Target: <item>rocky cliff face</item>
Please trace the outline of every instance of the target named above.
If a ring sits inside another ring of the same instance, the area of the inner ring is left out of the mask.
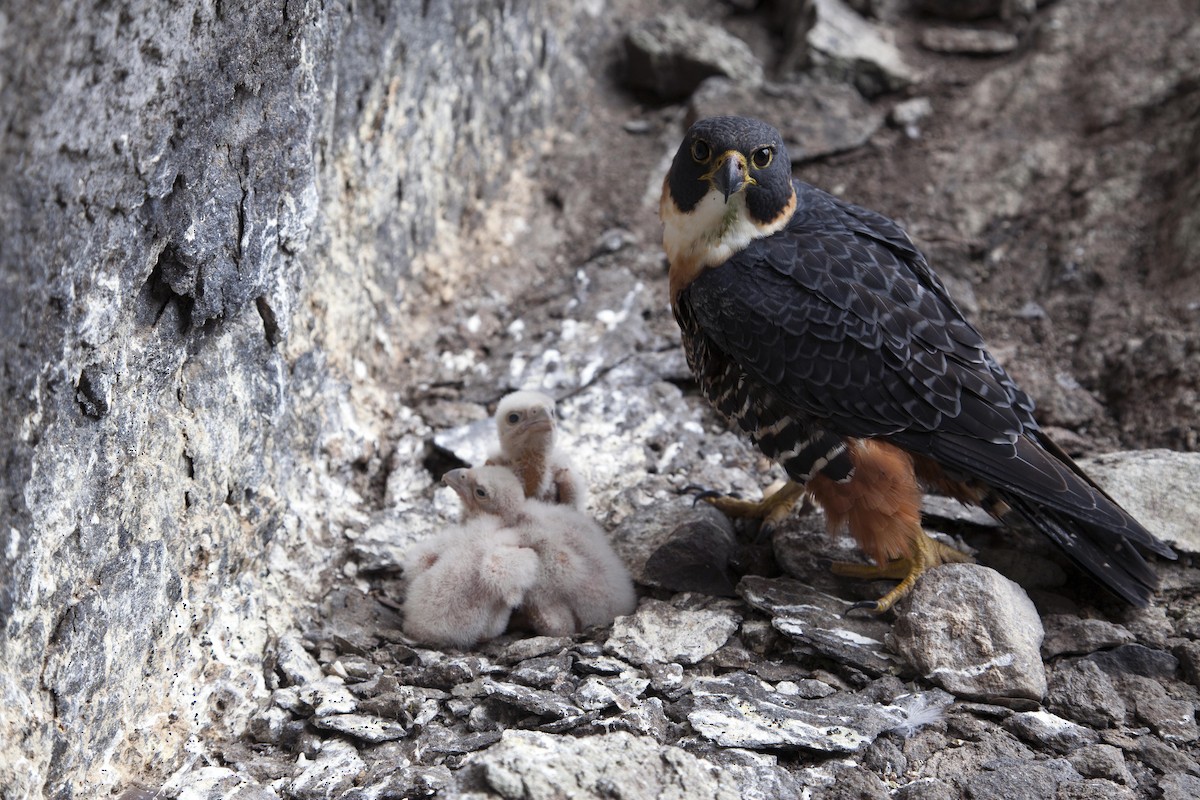
[[[317,589],[329,568],[330,540],[361,513],[360,481],[379,444],[362,419],[382,412],[350,396],[356,369],[402,383],[407,314],[401,310],[415,255],[468,224],[463,219],[533,152],[538,133],[572,91],[571,41],[589,18],[554,3],[202,3],[118,3],[56,3],[0,13],[0,95],[6,127],[0,146],[0,359],[2,370],[0,584],[1,661],[0,781],[5,797],[77,795],[176,767],[190,735],[202,729],[238,730],[262,689],[264,643]],[[453,286],[461,266],[450,262],[437,279]]]

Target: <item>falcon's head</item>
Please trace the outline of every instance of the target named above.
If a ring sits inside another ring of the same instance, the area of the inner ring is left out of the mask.
[[[795,208],[790,161],[779,131],[764,122],[747,117],[723,116],[699,120],[687,132],[664,181],[659,213],[664,223],[664,245],[674,273],[678,269],[688,274],[683,286],[702,269],[721,264],[752,241],[780,230],[789,220]]]

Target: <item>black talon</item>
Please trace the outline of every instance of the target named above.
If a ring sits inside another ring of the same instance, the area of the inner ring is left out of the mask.
[[[735,492],[725,493],[694,484],[689,484],[680,489],[678,493],[683,494],[695,492],[695,496],[693,506],[704,500],[723,497],[739,498],[739,494]]]
[[[879,606],[877,601],[872,600],[870,601],[862,601],[852,604],[842,616],[849,616],[853,612],[857,610],[868,610],[874,613],[879,613]]]
[[[776,525],[771,522],[763,521],[754,536],[755,543],[762,543],[770,540],[776,529]]]

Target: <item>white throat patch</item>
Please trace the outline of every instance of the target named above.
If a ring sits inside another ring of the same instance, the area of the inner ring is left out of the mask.
[[[744,192],[735,193],[727,203],[721,191],[714,189],[706,194],[689,213],[682,213],[665,195],[660,210],[664,224],[663,245],[671,264],[689,264],[694,269],[702,269],[722,264],[754,240],[774,233],[787,224],[791,214],[784,215],[778,222],[763,226],[754,224],[745,205]]]

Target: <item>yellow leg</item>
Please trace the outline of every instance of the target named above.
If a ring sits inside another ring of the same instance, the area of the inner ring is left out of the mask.
[[[805,497],[805,489],[803,485],[790,480],[777,490],[767,495],[760,501],[748,501],[712,493],[702,493],[697,499],[710,503],[728,517],[757,519],[761,520],[760,535],[768,533],[785,520],[795,506],[804,498],[805,504],[801,511],[812,507]]]
[[[913,544],[913,554],[881,565],[873,565],[845,562],[833,562],[832,571],[838,575],[866,579],[898,579],[900,583],[877,601],[865,601],[852,605],[850,610],[865,609],[878,613],[886,612],[898,600],[910,591],[919,577],[926,571],[944,563],[974,563],[971,557],[930,537],[922,531]]]

